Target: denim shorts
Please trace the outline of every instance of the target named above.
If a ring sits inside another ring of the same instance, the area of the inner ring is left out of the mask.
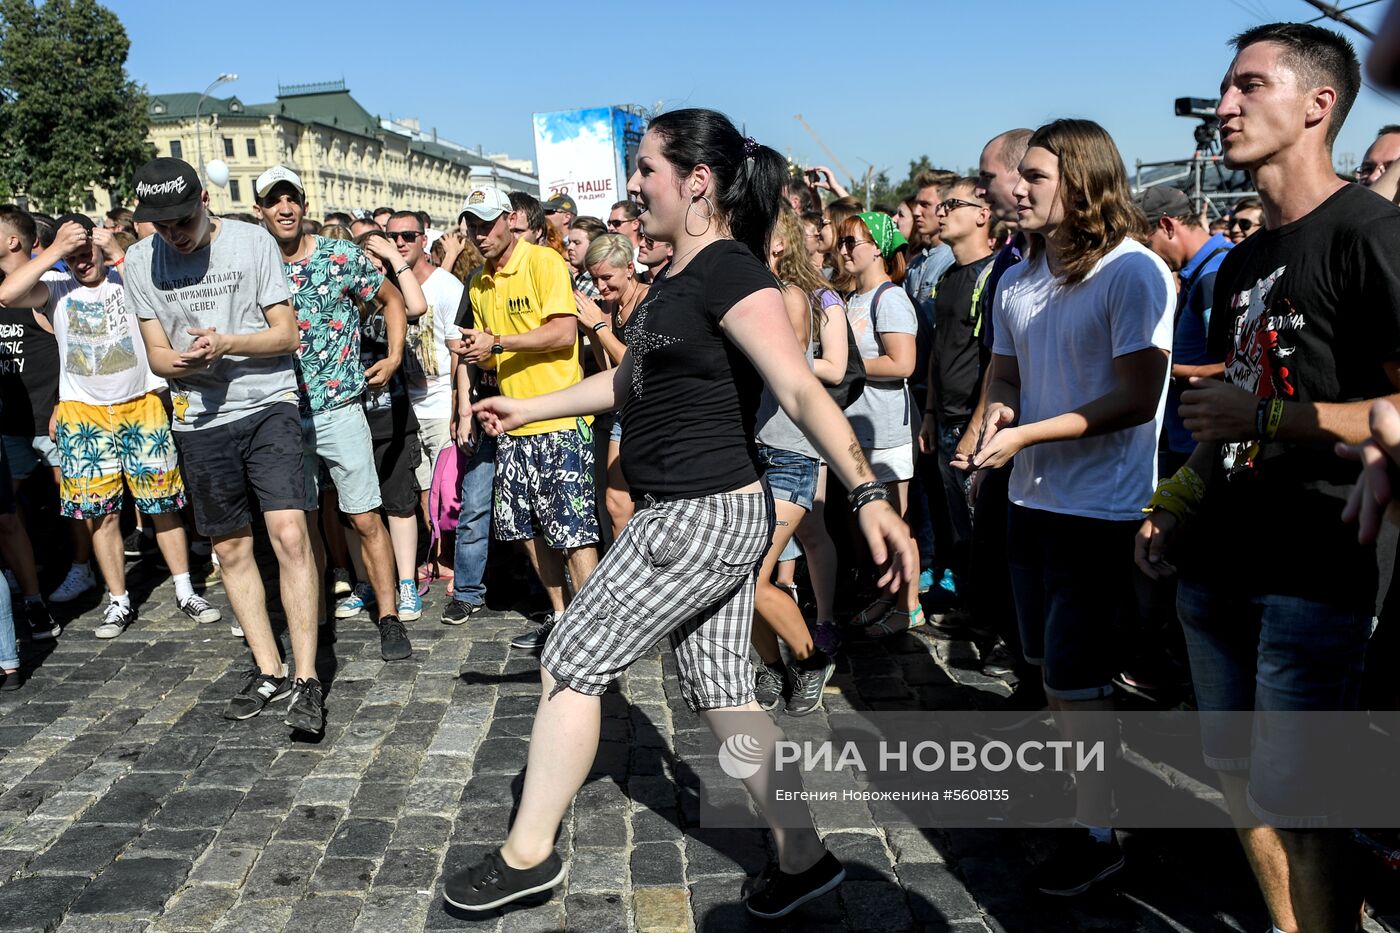
[[[798,453],[759,444],[758,449],[759,462],[764,471],[764,478],[771,489],[775,499],[784,500],[795,504],[807,511],[811,511],[816,494],[820,462]]]
[[[533,435],[501,435],[498,440],[493,492],[494,537],[501,542],[541,538],[546,546],[560,551],[594,545],[600,540],[596,511],[593,444],[582,431],[572,428]]]
[[[376,510],[381,506],[382,498],[369,426],[362,406],[353,402],[330,410],[302,415],[305,509],[311,512],[319,508],[319,486],[320,468],[323,460],[336,488],[340,510],[347,515],[360,514]]]
[[[620,411],[614,414],[609,433],[609,440],[614,443],[620,443],[622,438],[622,429]]]
[[[1292,596],[1235,594],[1184,580],[1178,586],[1177,607],[1183,628],[1201,717],[1203,756],[1208,767],[1224,772],[1249,773],[1249,807],[1260,820],[1277,827],[1301,829],[1329,826],[1328,793],[1323,769],[1333,757],[1325,747],[1339,738],[1318,733],[1307,716],[1262,716],[1258,713],[1296,713],[1358,710],[1364,658],[1373,623],[1369,615]],[[1254,716],[1210,716],[1228,711],[1256,711]],[[1346,756],[1345,748],[1337,748],[1336,755]]]
[[[1138,521],[1114,521],[1051,512],[1011,504],[1008,527],[1008,561],[1025,661],[1042,668],[1046,694],[1067,701],[1091,701],[1113,694],[1112,677],[1119,672],[1120,644],[1134,600],[1132,586],[1134,536]]]
[[[27,479],[39,465],[57,468],[61,464],[56,444],[46,436],[27,437],[4,435],[3,441],[12,479],[17,482]]]

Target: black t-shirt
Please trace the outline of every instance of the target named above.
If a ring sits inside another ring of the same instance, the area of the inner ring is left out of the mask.
[[[731,491],[756,481],[760,474],[755,443],[755,422],[763,380],[743,352],[723,335],[719,323],[737,302],[764,288],[778,289],[776,280],[742,243],[723,239],[704,247],[678,275],[661,277],[628,319],[628,336],[632,378],[621,407],[623,430],[621,457],[622,471],[634,495],[650,494],[663,498],[691,498]]]
[[[499,395],[499,387],[496,370],[477,367],[476,400]],[[476,329],[474,309],[470,299],[470,288],[464,288],[454,322],[461,329]],[[466,278],[469,283],[482,267],[478,267],[470,272]]]
[[[1354,402],[1395,392],[1383,370],[1384,363],[1400,358],[1400,209],[1359,186],[1349,184],[1299,221],[1249,237],[1227,254],[1217,274],[1208,344],[1211,358],[1226,360],[1225,380],[1265,398],[1280,397],[1291,403]],[[1327,444],[1251,443],[1220,445],[1201,512],[1188,526],[1177,559],[1186,578],[1214,583],[1238,593],[1290,595],[1371,613],[1378,585],[1375,550],[1356,543],[1356,526],[1343,523],[1340,513],[1360,468],[1336,456]]]
[[[28,308],[0,308],[0,406],[0,434],[18,437],[47,436],[49,421],[57,400],[60,366],[58,347],[54,334],[40,325],[35,314],[51,316],[51,307],[36,310]]]
[[[975,332],[977,321],[973,314],[973,297],[979,277],[993,259],[992,253],[982,259],[949,269],[938,283],[934,303],[935,325],[932,336],[930,375],[939,423],[945,425],[965,424],[970,418],[986,359]],[[983,296],[979,296],[982,316],[988,318],[990,307]]]
[[[420,365],[415,354],[405,348],[403,362],[385,386],[377,389],[367,385],[361,399],[373,439],[380,439],[405,436],[410,432],[416,432],[419,425],[411,405],[405,368]],[[388,356],[386,323],[379,305],[374,304],[362,320],[360,354],[362,365],[366,371]]]

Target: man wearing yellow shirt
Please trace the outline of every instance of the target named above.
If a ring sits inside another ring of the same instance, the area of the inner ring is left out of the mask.
[[[582,379],[578,351],[578,325],[569,269],[557,252],[514,237],[509,227],[510,201],[504,192],[481,188],[470,193],[461,214],[469,233],[487,261],[471,280],[469,290],[476,328],[464,330],[466,362],[496,371],[500,393],[511,398],[531,398],[571,386]],[[598,528],[595,507],[593,450],[589,419],[566,418],[531,423],[499,437],[494,485],[493,520],[497,541],[523,541],[552,605],[552,613],[538,630],[520,635],[511,642],[512,647],[540,650],[566,605],[563,569],[567,565],[574,592],[581,588],[597,563]],[[474,429],[469,404],[459,402],[460,435]]]

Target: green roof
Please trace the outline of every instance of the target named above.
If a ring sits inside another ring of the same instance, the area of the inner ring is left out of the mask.
[[[151,95],[148,100],[148,117],[155,122],[167,122],[193,118],[201,97],[200,93],[181,92],[171,94]],[[219,98],[211,96],[206,98],[200,111],[201,116],[218,114],[222,118],[259,117],[259,105],[246,105],[237,97]]]

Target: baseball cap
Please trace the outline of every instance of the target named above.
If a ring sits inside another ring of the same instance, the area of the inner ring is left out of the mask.
[[[83,214],[77,213],[69,213],[56,218],[54,222],[54,227],[55,231],[62,228],[65,223],[71,222],[78,223],[90,236],[95,226],[91,218]]]
[[[275,165],[264,172],[258,177],[255,183],[255,193],[258,198],[265,196],[272,187],[279,183],[287,183],[294,187],[304,200],[305,196],[305,188],[299,176],[287,167],[280,165]]]
[[[503,213],[509,212],[512,208],[508,195],[498,188],[474,189],[464,201],[458,215],[459,219],[463,214],[470,213],[484,221],[494,220]]]
[[[1179,189],[1165,185],[1157,185],[1144,189],[1135,196],[1135,202],[1145,215],[1149,224],[1155,226],[1162,217],[1185,217],[1193,213],[1189,198]]]
[[[134,221],[155,222],[176,220],[190,216],[199,202],[203,188],[193,167],[183,160],[170,157],[159,157],[148,162],[136,171],[134,180],[135,195],[139,201],[133,213]]]
[[[575,201],[567,195],[558,195],[543,204],[543,208],[546,213],[553,212],[565,212],[577,215],[578,213]]]

